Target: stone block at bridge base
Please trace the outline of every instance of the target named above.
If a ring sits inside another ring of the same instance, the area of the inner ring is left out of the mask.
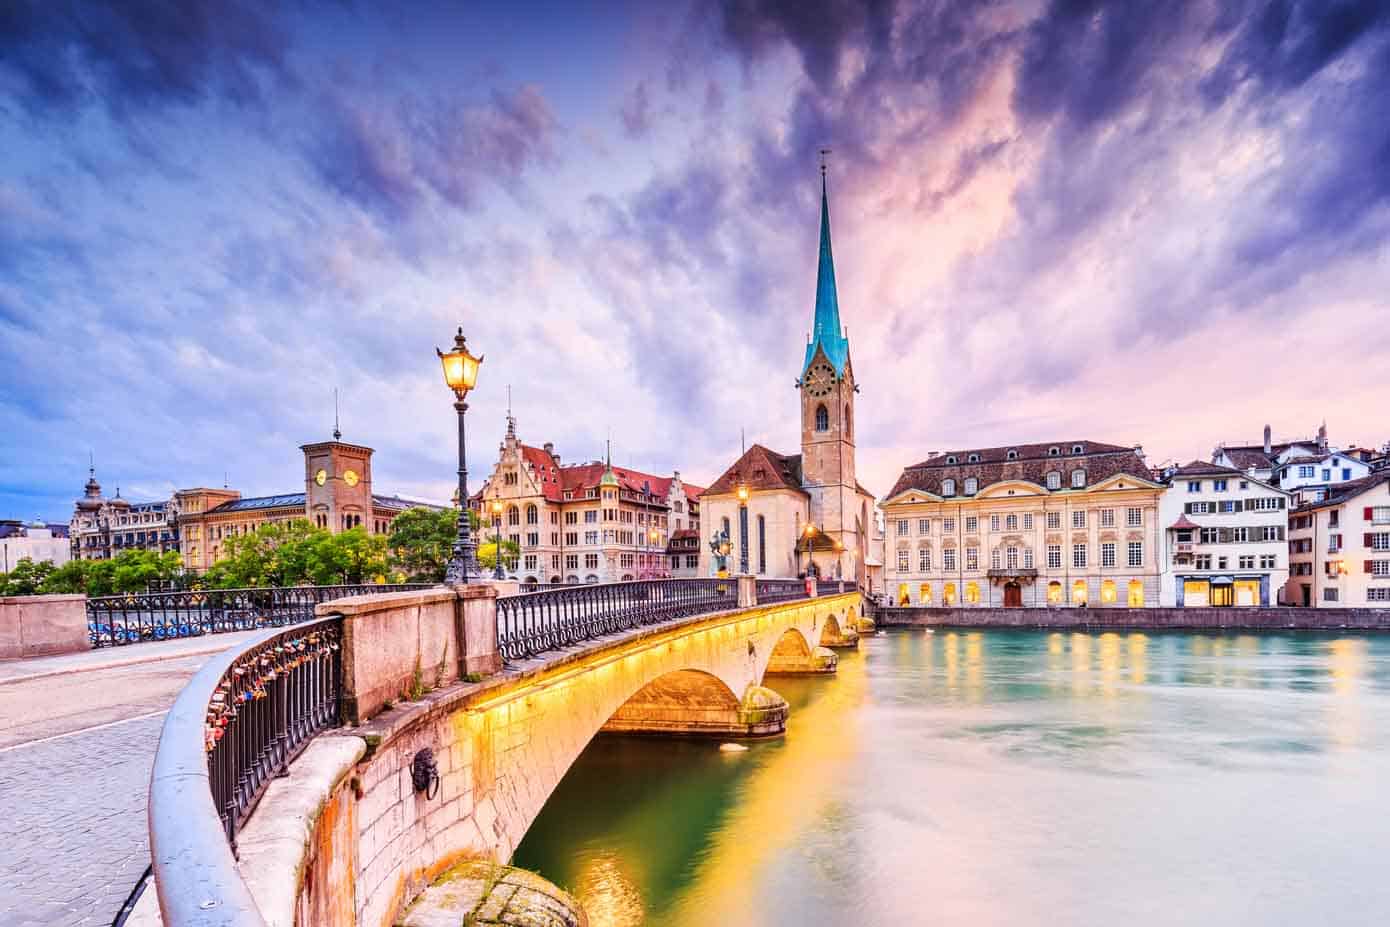
[[[858,618],[856,622],[856,631],[862,636],[873,634],[876,630],[876,625],[873,619],[865,615]]]
[[[461,924],[489,927],[493,925],[527,925],[531,927],[588,927],[589,919],[580,904],[570,895],[534,873],[486,861],[466,861],[448,871],[419,897],[398,921],[400,927],[457,927]]]
[[[859,641],[859,632],[853,628],[847,626],[837,629],[828,627],[822,636],[821,645],[833,649],[856,649]]]
[[[749,685],[742,699],[735,699],[723,684],[708,674],[691,671],[670,673],[646,686],[615,712],[601,728],[603,732],[632,734],[729,738],[754,738],[784,734],[789,709],[787,701],[773,690],[757,685]]]
[[[838,669],[838,656],[833,650],[823,646],[816,646],[810,653],[784,655],[775,650],[768,663],[766,675],[833,675]]]
[[[77,652],[91,649],[84,595],[62,594],[7,597],[0,597],[0,659],[12,659]]]

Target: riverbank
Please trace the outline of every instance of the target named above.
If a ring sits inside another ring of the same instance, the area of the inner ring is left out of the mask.
[[[1362,608],[1321,609],[1280,607],[1271,608],[1230,607],[1178,608],[1079,607],[1035,608],[925,607],[876,607],[872,615],[880,627],[931,627],[1113,630],[1233,630],[1390,631],[1390,609]]]

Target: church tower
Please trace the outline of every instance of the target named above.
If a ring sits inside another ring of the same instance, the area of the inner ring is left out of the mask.
[[[859,546],[862,527],[855,469],[854,423],[856,390],[849,348],[840,319],[833,262],[825,169],[822,165],[822,200],[818,270],[813,326],[797,386],[801,394],[801,418],[802,484],[811,497],[811,518],[817,527],[852,551]]]

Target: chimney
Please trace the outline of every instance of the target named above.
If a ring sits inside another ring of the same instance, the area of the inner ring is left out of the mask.
[[[543,449],[548,456],[554,461],[557,466],[560,462],[560,456],[555,452],[553,442],[547,442],[543,444]]]
[[[1266,424],[1264,427],[1263,438],[1263,449],[1265,454],[1269,454],[1272,453],[1272,433],[1270,424]]]

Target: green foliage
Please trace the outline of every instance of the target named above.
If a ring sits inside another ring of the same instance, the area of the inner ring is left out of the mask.
[[[114,593],[145,592],[152,582],[172,579],[181,569],[182,563],[179,553],[172,551],[162,554],[146,550],[128,550],[121,553],[111,560],[112,568],[111,583]]]
[[[142,550],[127,550],[108,560],[73,560],[57,568],[47,560],[36,564],[26,558],[0,582],[0,593],[13,595],[84,593],[91,596],[144,592],[153,581],[168,581],[181,571],[181,558],[177,552],[159,553]]]
[[[411,582],[439,582],[443,580],[457,532],[457,511],[450,509],[439,511],[418,507],[403,512],[392,521],[388,546],[391,568],[405,575]]]
[[[223,555],[203,576],[202,585],[207,588],[234,588],[276,586],[353,584],[385,581],[387,577],[386,542],[384,537],[368,535],[365,528],[358,527],[335,534],[301,519],[288,522],[262,525],[250,533],[229,538],[223,545]]]
[[[50,560],[36,562],[27,557],[19,560],[12,571],[7,574],[0,572],[0,595],[19,596],[38,594],[46,580],[56,569]]]
[[[494,539],[489,539],[484,543],[480,544],[476,553],[476,559],[481,569],[492,570],[496,564],[498,542]],[[519,545],[512,541],[504,539],[500,542],[504,569],[515,570],[520,550]]]

